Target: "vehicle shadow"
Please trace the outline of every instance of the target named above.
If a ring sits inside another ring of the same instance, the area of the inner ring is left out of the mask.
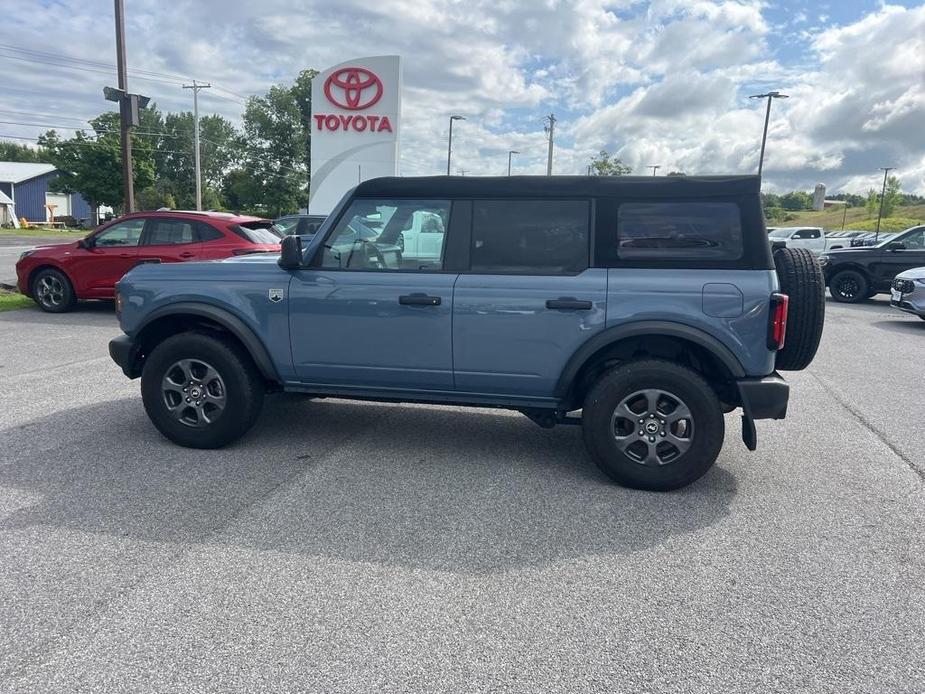
[[[925,335],[925,321],[920,319],[916,319],[912,316],[907,316],[913,320],[885,320],[873,322],[871,326],[881,329],[906,334],[912,334]]]
[[[218,451],[187,450],[168,443],[150,425],[138,399],[126,399],[64,412],[0,433],[0,487],[16,488],[28,502],[0,516],[0,530],[50,526],[150,543],[201,543],[476,574],[547,564],[594,555],[627,555],[711,525],[727,515],[737,487],[733,474],[717,466],[700,481],[678,492],[657,494],[625,489],[608,482],[584,452],[578,426],[543,430],[519,415],[447,408],[357,403],[285,396],[271,396],[256,429],[237,445]]]

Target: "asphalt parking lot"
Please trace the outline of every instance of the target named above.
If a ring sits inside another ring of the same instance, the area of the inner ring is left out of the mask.
[[[759,451],[750,455],[739,440],[737,417],[727,417],[727,442],[715,469],[683,491],[653,495],[609,484],[584,453],[577,427],[542,430],[520,415],[504,412],[271,397],[255,430],[230,449],[209,452],[180,449],[160,438],[144,414],[136,382],[128,382],[107,356],[106,343],[118,330],[110,305],[88,305],[69,315],[51,316],[29,308],[0,315],[0,691],[412,691],[920,692],[925,690],[925,448],[922,444],[925,321],[892,311],[883,297],[861,306],[829,305],[823,345],[811,369],[793,375],[789,419],[759,423]]]

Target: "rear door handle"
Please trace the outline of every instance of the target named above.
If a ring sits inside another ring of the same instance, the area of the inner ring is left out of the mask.
[[[559,297],[561,298],[547,300],[545,303],[547,309],[572,310],[588,310],[592,309],[593,305],[591,301],[579,300],[569,297]]]
[[[179,254],[179,257],[184,258],[191,258],[195,256],[195,254],[196,253],[187,251],[188,252],[183,252]]]
[[[399,303],[403,305],[439,306],[443,300],[438,296],[431,296],[420,293],[414,293],[416,294],[404,295],[399,296]]]

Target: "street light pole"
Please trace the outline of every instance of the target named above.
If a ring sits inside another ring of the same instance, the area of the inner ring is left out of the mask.
[[[896,167],[879,167],[884,171],[884,175],[879,209],[875,237],[875,244],[879,239],[879,234],[885,196],[885,190],[887,182],[888,172]]]
[[[515,150],[510,150],[508,153],[508,168],[507,175],[511,177],[512,161],[512,155],[516,154],[520,154],[520,152]]]
[[[458,115],[451,115],[450,117],[447,162],[447,175],[449,176],[451,172],[452,141],[453,133],[453,122],[457,120],[465,120],[465,117]]]
[[[789,96],[776,91],[767,92],[769,93],[748,96],[751,99],[767,98],[767,104],[760,154],[758,173],[760,179],[763,169],[763,162],[765,151],[771,105],[771,101],[776,98],[789,98]]]
[[[193,93],[194,117],[194,165],[195,175],[196,211],[202,211],[201,180],[199,131],[198,95],[199,90],[212,87],[210,84],[200,84],[194,79],[192,85],[181,85],[185,89],[192,89]]]
[[[661,167],[660,165],[650,165],[646,168],[651,168],[653,172],[652,175],[656,177],[656,172],[658,168],[662,168]]]

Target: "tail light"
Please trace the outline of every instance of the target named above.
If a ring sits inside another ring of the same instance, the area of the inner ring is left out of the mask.
[[[777,351],[781,350],[785,344],[789,304],[789,298],[786,294],[778,293],[771,294],[768,334],[768,348]]]

